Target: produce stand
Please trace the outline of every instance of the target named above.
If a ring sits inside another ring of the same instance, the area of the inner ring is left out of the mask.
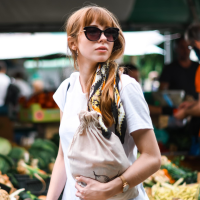
[[[19,110],[17,122],[18,122],[19,127],[16,129],[20,130],[19,126],[20,127],[23,133],[23,126],[24,128],[26,124],[32,124],[32,125],[35,129],[35,130],[41,138],[50,138],[59,131],[60,115],[60,110],[54,101],[52,96],[53,96],[54,91],[52,92],[43,92],[33,95],[29,98],[28,99],[22,98],[19,100],[20,105]]]
[[[59,122],[60,120],[60,110],[56,108],[50,109],[45,109],[41,108],[40,104],[33,104],[29,107],[31,108],[21,108],[19,112],[19,120],[23,122],[41,123],[52,122]]]
[[[180,163],[181,157],[178,157],[178,160],[174,160],[174,162],[173,162],[166,157],[162,155],[162,162],[161,169],[151,176],[143,183],[150,200],[199,200],[200,198],[200,179],[199,175],[200,173],[198,171],[194,171],[188,168],[183,167],[181,161]]]
[[[23,147],[18,146],[14,146],[7,140],[3,138],[0,138],[0,142],[5,145],[3,147],[1,144],[0,151],[0,180],[1,188],[5,190],[10,194],[17,189],[25,188],[25,191],[19,194],[20,198],[23,200],[27,198],[30,198],[35,200],[40,199],[36,197],[41,195],[45,196],[47,193],[50,181],[50,178],[55,160],[58,152],[59,136],[55,135],[51,140],[43,139],[36,139],[34,143],[30,147],[26,149]],[[1,190],[0,193],[1,196]]]

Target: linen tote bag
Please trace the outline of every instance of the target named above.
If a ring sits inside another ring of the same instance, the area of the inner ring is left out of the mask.
[[[68,155],[70,167],[71,172],[74,179],[78,176],[82,176],[96,180],[102,183],[106,183],[116,178],[122,174],[126,169],[130,167],[130,164],[124,150],[120,140],[114,133],[112,133],[110,139],[107,139],[103,136],[101,128],[99,124],[98,113],[95,111],[87,112],[89,111],[81,111],[79,115],[80,124],[75,134],[68,150]],[[118,194],[108,200],[126,200],[134,198],[138,195],[138,191],[136,187],[132,187],[127,192]]]

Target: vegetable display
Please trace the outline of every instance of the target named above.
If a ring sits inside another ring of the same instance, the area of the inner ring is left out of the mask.
[[[14,165],[14,163],[10,157],[0,154],[0,171],[4,174],[6,174]]]
[[[48,169],[48,167],[49,163],[50,163],[56,159],[58,151],[58,147],[51,141],[43,139],[36,139],[29,150],[30,155],[34,158],[38,159],[39,160],[38,167],[42,169]]]
[[[151,192],[149,195],[150,200],[198,200],[200,199],[199,192],[199,185],[197,184],[188,185],[184,184],[183,185],[179,185],[183,180],[184,179],[180,179],[172,185],[171,185],[167,183],[158,183],[152,187]]]
[[[177,166],[167,159],[167,157],[163,156],[162,157],[162,162],[161,169],[167,170],[165,171],[170,175],[172,183],[171,181],[172,184],[173,182],[172,180],[176,181],[180,179],[181,178],[183,178],[183,181],[187,183],[188,184],[192,183],[196,183],[197,181],[197,176],[198,172],[196,171],[194,171],[194,172],[188,169],[184,169]]]
[[[13,147],[8,156],[13,159],[14,162],[18,162],[21,158],[22,159],[26,162],[29,162],[29,157],[30,157],[29,153],[25,148],[21,147]]]
[[[0,154],[4,155],[8,155],[12,148],[11,144],[7,139],[0,137]]]

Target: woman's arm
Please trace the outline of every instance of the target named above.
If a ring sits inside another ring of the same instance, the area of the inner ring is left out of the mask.
[[[123,173],[123,176],[128,183],[131,188],[139,184],[145,180],[159,169],[161,164],[161,157],[160,152],[155,136],[153,129],[143,129],[135,131],[131,134],[139,151],[141,154],[139,158]],[[119,193],[122,193],[122,182],[119,177],[110,182],[106,183],[100,183],[97,181],[88,178],[82,177],[77,177],[77,180],[87,183],[87,187],[83,188],[76,183],[76,187],[77,191],[76,196],[83,199],[92,200],[105,200],[114,196]]]
[[[141,129],[143,130],[138,130],[136,131],[131,134],[139,151],[141,154],[139,158],[123,173],[123,176],[128,183],[130,187],[133,187],[139,184],[145,180],[159,169],[161,164],[161,157],[160,152],[155,136],[154,131],[150,129]],[[122,182],[120,178],[116,178],[116,179],[108,183],[107,182],[108,192],[107,190],[108,197],[112,197],[114,195],[122,192]]]
[[[47,199],[45,200],[54,200],[58,199],[63,189],[67,179],[65,168],[64,159],[64,157],[61,143],[60,141],[58,154],[57,156],[53,170],[51,178],[50,185],[48,190]],[[60,110],[60,121],[61,121],[63,113]]]

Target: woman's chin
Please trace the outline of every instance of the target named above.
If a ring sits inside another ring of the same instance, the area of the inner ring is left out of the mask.
[[[103,57],[99,58],[96,60],[98,63],[102,63],[107,61],[109,58],[107,57]]]

